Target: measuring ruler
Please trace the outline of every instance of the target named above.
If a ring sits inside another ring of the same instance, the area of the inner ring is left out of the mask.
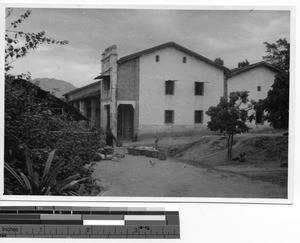
[[[0,207],[0,237],[33,238],[161,238],[180,238],[179,221],[179,212],[162,208],[147,208],[93,207],[79,207],[57,206],[8,206],[6,207]]]

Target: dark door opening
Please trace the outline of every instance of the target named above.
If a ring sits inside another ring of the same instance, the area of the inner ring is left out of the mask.
[[[132,106],[133,105],[124,104],[122,104],[118,106],[118,125],[117,123],[118,129],[118,138],[125,140],[128,139],[132,139],[134,134],[134,110]]]
[[[105,105],[106,112],[106,116],[107,120],[106,129],[109,129],[110,127],[110,105]]]

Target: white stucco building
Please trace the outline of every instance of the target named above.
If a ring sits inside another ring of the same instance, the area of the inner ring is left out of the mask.
[[[210,106],[214,106],[219,103],[220,97],[234,91],[250,90],[250,99],[258,100],[265,98],[274,81],[274,76],[279,70],[264,62],[253,64],[246,67],[231,70],[207,58],[173,42],[168,42],[118,59],[116,46],[110,46],[102,53],[102,74],[94,79],[100,80],[96,86],[100,93],[98,100],[100,110],[100,125],[105,129],[110,127],[119,138],[128,139],[140,134],[167,131],[178,131],[197,128],[205,128],[209,119],[206,112]],[[87,96],[83,96],[83,100],[79,101],[76,90],[65,95],[68,101],[74,105],[84,107],[84,100]],[[86,95],[84,87],[77,90]],[[72,101],[72,95],[78,99]],[[89,117],[99,117],[92,114]],[[92,111],[97,109],[91,106]],[[90,123],[95,124],[95,120]]]
[[[249,65],[245,67],[233,69],[227,74],[228,82],[227,80],[228,93],[235,91],[242,91],[246,90],[249,91],[249,97],[248,95],[249,100],[253,100],[258,101],[261,99],[265,99],[269,90],[270,90],[274,82],[275,76],[280,70],[267,63],[262,61],[254,64]],[[248,123],[248,125],[254,128],[260,128],[264,127],[269,126],[269,123],[263,119],[263,113],[260,111],[251,111],[256,113],[255,114],[256,119],[252,123]]]

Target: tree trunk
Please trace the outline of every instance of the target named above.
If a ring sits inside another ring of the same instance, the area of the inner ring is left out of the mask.
[[[230,135],[228,135],[227,140],[227,157],[226,157],[228,161],[231,160],[231,156],[230,145]]]
[[[227,159],[228,161],[232,160],[232,155],[233,139],[233,134],[229,134],[227,140]]]

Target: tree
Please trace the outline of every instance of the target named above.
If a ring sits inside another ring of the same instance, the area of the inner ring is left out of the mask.
[[[290,45],[287,41],[286,38],[281,38],[274,43],[263,42],[266,46],[266,51],[267,55],[262,57],[263,59],[264,60],[277,68],[285,72],[289,72],[290,64]]]
[[[26,56],[26,55],[30,50],[35,49],[41,44],[54,44],[63,45],[68,44],[68,41],[66,40],[59,41],[45,36],[46,35],[45,31],[41,31],[37,33],[23,32],[22,30],[18,30],[19,25],[30,16],[31,12],[30,9],[23,14],[16,20],[11,22],[6,26],[5,35],[5,75],[8,76],[7,72],[13,68],[12,63],[18,59]],[[6,21],[10,17],[13,11],[13,8],[8,8],[6,15]],[[24,43],[23,46],[19,44]]]
[[[267,55],[262,58],[269,63],[282,71],[278,73],[275,77],[274,83],[271,90],[270,89],[267,95],[267,98],[262,101],[262,105],[267,113],[266,120],[276,129],[287,129],[289,120],[289,79],[290,59],[289,61],[290,53],[290,45],[285,38],[278,40],[274,43],[265,42]]]
[[[216,63],[222,66],[224,66],[224,60],[220,59],[222,58],[217,58],[213,61]]]
[[[221,97],[220,101],[218,105],[214,107],[210,107],[206,113],[211,119],[207,125],[210,130],[214,131],[218,131],[227,137],[227,160],[231,160],[232,158],[233,139],[235,134],[246,132],[250,129],[246,124],[246,121],[251,119],[248,115],[248,111],[251,107],[248,104],[248,91],[243,91],[241,92],[234,92],[230,93],[229,98]]]
[[[15,194],[35,193],[42,190],[37,182],[33,180],[39,177],[33,175],[30,171],[34,171],[41,178],[45,169],[45,162],[52,150],[56,150],[55,156],[55,160],[59,168],[53,174],[53,181],[60,182],[64,181],[69,178],[76,179],[73,175],[78,175],[78,178],[85,178],[83,182],[86,190],[83,193],[89,192],[95,189],[94,182],[91,176],[93,169],[87,166],[92,160],[96,151],[104,145],[102,134],[100,129],[93,132],[82,127],[70,117],[63,114],[57,114],[51,110],[48,98],[42,99],[38,98],[36,94],[39,87],[33,84],[26,86],[22,86],[23,81],[19,78],[25,78],[31,82],[30,76],[21,74],[15,76],[8,73],[13,68],[12,63],[25,56],[31,50],[35,49],[42,43],[64,45],[69,41],[59,41],[45,36],[45,32],[41,31],[37,33],[27,33],[17,29],[21,23],[29,17],[31,12],[27,11],[18,19],[10,23],[6,29],[5,40],[6,42],[5,51],[5,143],[4,158],[6,166],[4,177],[6,191]],[[59,194],[63,191],[57,190],[52,185],[47,193],[54,194]],[[30,190],[27,193],[24,189],[24,182],[28,182],[26,188],[38,187],[38,190]],[[10,17],[13,10],[8,8],[6,18]],[[25,165],[32,160],[32,169]],[[76,184],[74,190],[79,190],[79,185]],[[63,192],[68,194],[69,187]],[[21,175],[23,181],[18,180]],[[10,173],[15,171],[20,173]]]
[[[244,67],[249,66],[250,63],[249,62],[246,58],[245,61],[239,62],[238,63],[238,68],[240,68]]]

